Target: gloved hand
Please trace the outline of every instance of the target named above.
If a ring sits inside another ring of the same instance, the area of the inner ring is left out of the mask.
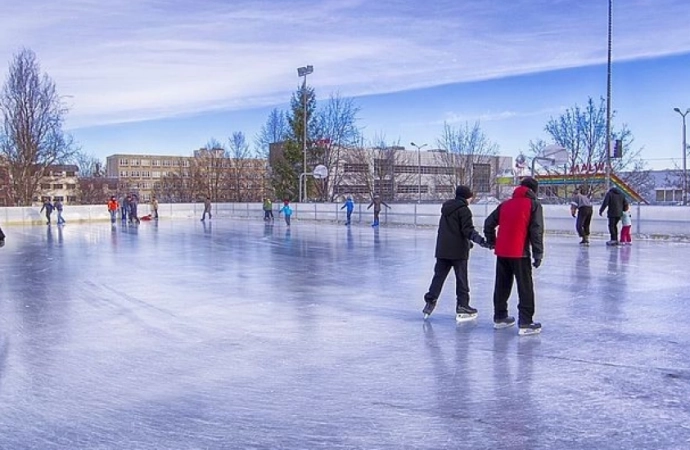
[[[603,213],[601,210],[599,213],[599,216],[602,216],[603,214]]]
[[[535,268],[539,268],[542,262],[542,259],[539,259],[535,258],[533,262],[533,267]]]
[[[479,243],[479,245],[483,248],[489,248],[489,244],[483,237]]]
[[[571,214],[573,218],[576,218],[576,215],[575,214]]]

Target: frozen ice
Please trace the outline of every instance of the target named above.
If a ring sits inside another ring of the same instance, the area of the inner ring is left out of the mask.
[[[215,219],[211,221],[179,220],[128,226],[96,223],[4,228],[8,244],[0,250],[0,449],[396,449],[689,449],[690,445],[690,328],[684,319],[688,312],[688,244],[634,240],[632,247],[607,248],[602,239],[583,249],[575,236],[547,236],[544,264],[535,271],[537,319],[545,326],[540,336],[518,337],[516,327],[498,331],[492,328],[493,254],[475,246],[470,261],[471,304],[480,311],[477,320],[456,324],[453,277],[448,278],[436,310],[426,322],[422,318],[423,296],[433,275],[435,230],[303,223],[265,225],[260,221]],[[517,313],[515,293],[510,302],[511,314]]]

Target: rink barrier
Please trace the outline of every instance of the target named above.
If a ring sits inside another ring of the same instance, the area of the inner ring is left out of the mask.
[[[690,238],[690,208],[681,206],[634,205],[632,210],[633,232],[637,236],[662,237],[674,236]],[[437,226],[440,212],[440,204],[406,204],[396,203],[391,205],[391,209],[383,208],[380,215],[380,225],[421,226]],[[298,220],[332,222],[344,222],[347,214],[340,203],[292,203],[293,219]],[[0,225],[45,225],[45,215],[39,212],[41,207],[0,207]],[[262,219],[264,214],[261,203],[215,203],[212,210],[214,218]],[[553,232],[574,233],[575,221],[570,214],[569,205],[543,205],[546,231]],[[62,213],[67,222],[107,222],[111,219],[105,205],[67,205]],[[200,219],[204,209],[203,203],[194,203],[186,204],[159,204],[159,218],[164,219]],[[485,218],[495,209],[496,205],[490,204],[470,205],[473,214],[475,226],[481,231],[481,226]],[[373,219],[373,209],[366,210],[366,204],[356,204],[351,220],[356,224],[369,224]],[[603,235],[607,234],[607,218],[598,216],[598,206],[595,205],[592,221],[592,232]],[[140,217],[150,213],[148,203],[139,206]],[[276,220],[283,220],[278,214],[279,205],[275,204],[273,211]],[[52,221],[57,222],[57,212],[52,215]]]

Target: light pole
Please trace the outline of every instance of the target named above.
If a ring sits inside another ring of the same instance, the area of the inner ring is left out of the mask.
[[[687,173],[686,158],[687,152],[686,129],[686,117],[690,112],[690,108],[686,109],[685,113],[681,112],[680,108],[674,108],[674,110],[681,115],[682,119],[682,161],[683,179],[682,202],[683,205],[687,205],[688,186],[687,181]]]
[[[607,94],[606,117],[606,185],[607,191],[611,186],[611,81],[612,41],[612,6],[613,0],[608,0],[608,31],[607,62]]]
[[[418,154],[418,203],[421,203],[421,196],[422,192],[421,187],[421,149],[427,146],[429,144],[424,144],[420,146],[417,145],[413,142],[411,142],[410,145],[417,148]]]
[[[297,68],[298,76],[304,78],[302,87],[303,107],[304,122],[303,149],[303,173],[300,177],[300,191],[305,193],[300,196],[299,202],[303,202],[303,197],[306,197],[306,187],[307,159],[307,113],[306,90],[307,75],[314,73],[312,64],[302,67]],[[304,188],[302,191],[302,177],[304,180]]]

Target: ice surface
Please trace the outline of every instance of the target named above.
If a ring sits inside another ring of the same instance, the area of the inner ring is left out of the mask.
[[[137,227],[105,224],[69,224],[64,227],[6,227],[7,245],[0,250],[0,449],[615,449],[690,448],[690,327],[687,323],[689,245],[636,241],[632,247],[606,248],[603,239],[581,249],[575,237],[547,237],[544,265],[535,271],[537,319],[545,325],[541,336],[517,337],[517,328],[495,331],[491,324],[494,257],[488,250],[475,247],[470,264],[472,305],[480,310],[477,321],[455,324],[454,280],[450,276],[436,310],[427,322],[422,321],[423,300],[432,272],[435,229],[402,229],[297,223],[288,231],[280,220],[270,227],[259,221],[214,220],[203,224],[196,220],[141,224]]]

